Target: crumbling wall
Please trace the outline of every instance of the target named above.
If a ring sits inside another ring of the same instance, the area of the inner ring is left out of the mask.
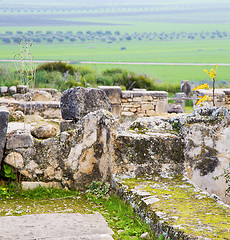
[[[62,132],[58,136],[46,139],[39,139],[32,136],[29,130],[14,131],[7,135],[6,148],[4,162],[12,166],[20,173],[23,183],[28,185],[28,182],[46,182],[59,183],[60,187],[65,187],[81,189],[88,185],[94,180],[103,182],[111,180],[114,156],[113,158],[114,120],[110,114],[100,110],[87,115],[79,122],[77,127],[73,130]]]

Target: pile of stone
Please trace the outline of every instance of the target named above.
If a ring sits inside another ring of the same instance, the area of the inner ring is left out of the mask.
[[[7,86],[0,87],[0,96],[4,97],[5,96],[14,96],[12,97],[16,100],[31,101],[59,101],[61,96],[61,94],[58,90],[50,88],[36,89],[30,89],[29,86],[25,85],[19,85],[17,86],[12,86],[8,88]]]

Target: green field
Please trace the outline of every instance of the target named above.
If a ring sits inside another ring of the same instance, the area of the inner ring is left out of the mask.
[[[96,61],[111,62],[140,62],[173,63],[207,63],[207,66],[157,66],[135,65],[97,65],[93,64],[88,65],[99,72],[107,68],[119,67],[140,73],[151,75],[160,81],[169,83],[176,82],[186,79],[193,81],[200,81],[206,78],[203,68],[210,69],[209,63],[229,63],[230,49],[230,17],[229,13],[230,5],[227,0],[218,1],[214,0],[174,1],[131,1],[109,1],[103,2],[98,0],[78,1],[42,1],[38,3],[32,0],[26,1],[0,0],[0,34],[4,35],[6,31],[10,31],[17,37],[17,31],[22,31],[24,35],[28,30],[33,32],[32,36],[26,35],[27,41],[34,36],[36,31],[42,31],[41,43],[34,42],[31,50],[34,60]],[[18,44],[14,43],[6,44],[0,42],[0,59],[14,59],[15,54],[20,52]],[[103,31],[110,31],[113,35],[116,30],[121,34],[113,42],[109,41],[107,35],[104,43],[97,38],[88,38],[87,31]],[[72,31],[73,35],[80,30],[86,38],[83,42],[77,39],[74,43],[67,38],[61,43],[55,37],[56,31],[62,31],[64,39],[67,31]],[[180,37],[169,38],[161,40],[144,37],[140,40],[134,39],[134,35],[152,34],[153,32],[159,34],[180,34]],[[229,81],[229,66],[219,66],[217,80],[224,80]],[[46,37],[46,31],[52,31],[50,38],[54,39],[52,43],[48,43]],[[130,42],[121,36],[132,35]],[[217,37],[219,32],[225,32],[226,36]],[[187,39],[188,35],[194,36],[194,39]],[[199,35],[203,33],[203,39]],[[123,46],[126,50],[120,50]],[[184,33],[186,37],[181,37]],[[213,34],[213,38],[209,38]]]

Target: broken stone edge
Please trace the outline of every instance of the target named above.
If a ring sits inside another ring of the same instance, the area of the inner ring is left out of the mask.
[[[118,196],[122,199],[127,203],[129,203],[132,207],[135,213],[136,214],[140,217],[142,221],[147,223],[150,227],[151,231],[159,237],[159,236],[163,234],[166,239],[183,240],[195,240],[196,238],[191,237],[181,230],[173,228],[174,227],[170,225],[165,221],[158,216],[154,210],[154,209],[150,208],[148,204],[144,201],[144,197],[135,193],[131,192],[133,191],[128,190],[127,186],[123,185],[122,184],[120,180],[114,177],[113,181],[112,186],[115,193]]]

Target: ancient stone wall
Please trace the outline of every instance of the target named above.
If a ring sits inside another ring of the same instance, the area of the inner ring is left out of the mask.
[[[122,91],[121,87],[113,86],[99,86],[98,89],[103,90],[106,94],[111,104],[112,110],[112,114],[116,117],[144,117],[153,116],[157,113],[167,113],[168,109],[168,93],[163,91],[147,91],[144,89],[135,89],[131,91]],[[61,107],[60,105],[61,93],[54,89],[29,89],[28,86],[18,85],[20,86],[15,87],[15,92],[11,93],[14,98],[0,98],[0,106],[5,106],[11,111],[21,111],[27,114],[36,114],[46,118],[61,118]],[[84,98],[85,105],[90,105],[86,102],[95,100],[87,97]],[[84,88],[78,87],[80,93]],[[103,101],[105,97],[101,95],[101,101]],[[104,109],[108,110],[107,103]],[[78,109],[78,111],[82,112],[82,109]],[[72,88],[74,92],[76,88]],[[73,102],[74,97],[71,101]],[[65,105],[68,104],[66,101]],[[80,113],[76,114],[79,115]]]
[[[103,90],[107,95],[111,103],[112,108],[112,112],[114,116],[132,117],[136,118],[141,117],[147,117],[156,115],[156,113],[167,113],[168,109],[168,93],[163,91],[147,91],[144,89],[135,89],[131,91],[122,91],[121,87],[116,87],[100,86],[99,89]]]
[[[36,182],[41,182],[52,183],[52,185],[58,185],[61,187],[65,187],[81,189],[90,184],[93,180],[103,182],[110,181],[112,176],[114,144],[113,143],[114,126],[115,122],[111,114],[101,111],[97,111],[87,115],[76,125],[74,130],[62,132],[56,136],[45,139],[39,138],[36,135],[32,136],[30,131],[26,130],[16,130],[9,133],[6,142],[6,149],[4,155],[4,162],[13,167],[19,172],[22,179],[22,184],[26,186],[33,183],[37,186]]]

